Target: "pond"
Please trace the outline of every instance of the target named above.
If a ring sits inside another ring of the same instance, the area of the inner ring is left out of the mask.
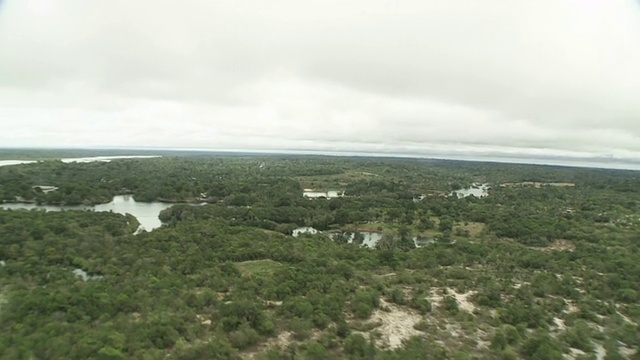
[[[464,198],[470,196],[474,196],[478,198],[482,198],[489,195],[489,188],[490,190],[489,184],[479,184],[475,183],[469,187],[465,189],[456,190],[449,194],[451,196],[456,196],[459,198]]]
[[[103,276],[97,275],[91,275],[85,271],[81,269],[76,269],[71,272],[75,275],[75,276],[80,278],[85,282],[91,280],[98,280],[103,278]]]
[[[359,232],[363,237],[363,245],[368,247],[374,249],[376,245],[382,237],[382,232]],[[301,228],[294,229],[292,233],[293,237],[298,237],[303,234],[323,234],[323,232],[311,227],[299,227]],[[417,248],[436,242],[434,239],[414,237],[414,235],[413,240]],[[331,239],[335,239],[340,233],[334,232],[328,232],[326,233]],[[348,243],[352,243],[354,238],[354,234],[350,232],[349,236]]]
[[[140,225],[136,233],[144,230],[149,231],[160,227],[162,224],[158,216],[162,210],[167,209],[175,204],[156,202],[138,202],[130,195],[120,195],[114,197],[112,201],[106,204],[90,205],[68,206],[41,205],[26,203],[6,203],[0,204],[0,208],[5,209],[24,209],[28,210],[37,209],[48,211],[79,210],[90,210],[100,212],[113,212],[123,214],[129,213],[137,219]]]

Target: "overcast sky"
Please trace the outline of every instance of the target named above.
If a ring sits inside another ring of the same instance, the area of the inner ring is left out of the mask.
[[[181,0],[0,0],[0,147],[56,146],[171,147],[224,149],[305,150],[446,154],[471,157],[480,154],[524,156],[608,157],[631,161],[640,159],[640,2],[633,0],[361,0],[344,1],[332,0]]]

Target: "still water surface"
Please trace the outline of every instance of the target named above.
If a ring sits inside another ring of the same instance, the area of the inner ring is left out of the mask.
[[[450,196],[455,196],[459,198],[462,198],[470,196],[474,196],[478,198],[482,198],[489,195],[489,188],[490,190],[489,184],[473,184],[473,185],[465,189],[456,190],[451,193]]]
[[[363,237],[363,245],[373,249],[382,237],[382,232],[359,232]],[[314,228],[310,227],[299,227],[301,228],[294,229],[292,233],[293,237],[298,237],[303,234],[321,234],[322,232]],[[419,238],[414,236],[413,240],[416,247],[421,247],[432,243],[436,240],[427,238]],[[354,238],[354,234],[352,232],[349,237],[348,243],[352,243]],[[329,233],[329,237],[333,239],[339,234],[336,233]]]
[[[174,204],[155,202],[136,202],[131,195],[115,196],[111,202],[105,204],[91,205],[69,206],[41,205],[25,203],[8,203],[0,204],[0,208],[5,209],[39,209],[47,211],[80,210],[91,210],[99,212],[113,212],[123,214],[130,214],[137,218],[140,224],[138,231],[144,230],[149,231],[160,227],[162,224],[158,216],[161,211],[174,205]]]
[[[98,156],[92,157],[70,158],[64,158],[58,159],[65,163],[78,163],[101,162],[109,162],[113,160],[122,159],[137,159],[156,158],[161,156],[153,155],[148,156],[142,155],[134,155],[130,156]],[[36,163],[38,161],[30,160],[0,160],[0,167],[5,166],[28,164]]]

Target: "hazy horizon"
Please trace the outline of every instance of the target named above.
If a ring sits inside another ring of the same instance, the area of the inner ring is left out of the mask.
[[[116,152],[120,155],[132,155],[141,153],[150,154],[157,154],[163,156],[165,152],[184,154],[205,153],[214,155],[223,154],[280,155],[355,157],[390,158],[397,158],[462,161],[536,165],[621,170],[640,171],[640,161],[632,162],[621,162],[615,159],[609,159],[605,157],[597,158],[582,158],[531,156],[525,158],[521,155],[503,156],[494,156],[487,154],[477,154],[473,156],[438,154],[424,154],[381,152],[320,151],[312,150],[290,150],[286,149],[276,150],[246,149],[183,148],[157,147],[5,147],[0,150],[20,151],[25,150],[44,151],[48,150],[57,151],[69,151],[78,152],[87,151],[99,153],[105,151],[104,155],[109,156],[109,152]],[[12,158],[11,160],[26,160],[24,159]]]

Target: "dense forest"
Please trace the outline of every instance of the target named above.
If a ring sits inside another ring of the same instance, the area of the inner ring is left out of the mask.
[[[164,226],[149,232],[136,232],[137,222],[133,216],[106,212],[78,211],[0,210],[0,359],[552,359],[640,359],[640,172],[616,170],[414,159],[301,156],[168,156],[146,159],[121,159],[108,162],[68,163],[33,154],[36,163],[0,167],[0,201],[63,205],[108,203],[115,195],[130,194],[139,202],[167,202],[176,204],[158,214]],[[451,196],[452,191],[480,185],[488,185],[488,196]],[[345,192],[343,197],[310,199],[303,196],[305,189]],[[362,245],[361,233],[379,233],[382,237],[373,248]],[[313,227],[318,233],[292,236],[294,228]],[[429,240],[418,248],[411,238]]]

